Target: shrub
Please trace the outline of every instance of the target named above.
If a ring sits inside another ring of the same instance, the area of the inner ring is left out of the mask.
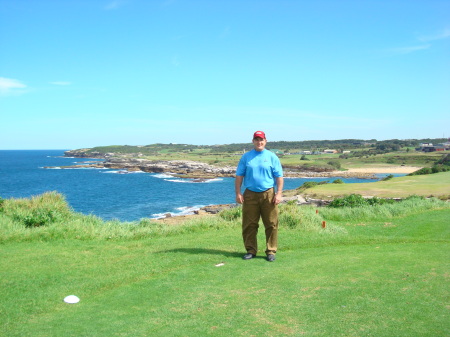
[[[332,201],[328,206],[333,208],[348,207],[372,206],[377,205],[382,205],[388,203],[394,203],[395,201],[391,199],[384,199],[376,197],[370,198],[364,198],[360,195],[356,194],[352,194],[341,198],[337,198]]]
[[[342,207],[336,208],[324,207],[320,212],[325,220],[342,221],[364,221],[378,219],[387,219],[400,216],[404,216],[415,213],[427,210],[449,208],[450,204],[435,198],[426,199],[422,197],[412,196],[398,202],[391,200],[386,200],[383,204],[363,205],[356,207]],[[385,199],[377,199],[381,201]]]
[[[313,181],[306,181],[308,182],[304,182],[301,186],[296,189],[302,191],[306,189],[311,188],[318,185],[321,185],[329,183],[329,181],[323,181],[319,182]]]
[[[292,229],[299,228],[310,231],[316,231],[321,229],[322,217],[315,212],[312,208],[298,206],[296,203],[288,203],[280,205],[279,222],[281,226]]]
[[[242,215],[242,208],[240,205],[239,207],[235,207],[221,211],[218,215],[223,219],[228,221],[232,221],[238,219],[240,219]]]
[[[339,161],[335,160],[336,161],[329,161],[327,164],[333,167],[338,170],[341,169],[341,165]]]
[[[383,181],[387,181],[395,177],[391,174],[388,175],[382,179],[380,180]]]
[[[332,182],[334,184],[344,184],[344,181],[340,179],[337,179]]]
[[[41,195],[32,197],[31,199],[14,199],[3,202],[3,213],[15,221],[22,224],[26,227],[38,227],[47,225],[67,218],[72,212],[65,199],[62,195],[55,192],[48,192]]]
[[[342,207],[353,207],[362,206],[367,204],[366,200],[360,195],[358,194],[352,194],[341,198],[337,198],[332,201],[329,205],[329,207],[337,208]]]
[[[450,154],[445,154],[447,155],[442,156],[442,158],[438,160],[434,166],[430,168],[423,168],[409,174],[408,175],[408,176],[419,175],[431,174],[435,173],[444,172],[450,171]]]

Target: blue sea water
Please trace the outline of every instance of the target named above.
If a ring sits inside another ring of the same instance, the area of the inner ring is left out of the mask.
[[[144,218],[156,218],[168,213],[175,215],[188,214],[194,210],[207,205],[234,203],[234,178],[219,178],[203,183],[196,183],[189,179],[174,178],[163,174],[143,173],[120,174],[120,171],[105,169],[49,169],[43,167],[68,166],[88,162],[94,162],[99,159],[73,158],[64,157],[64,150],[0,150],[0,197],[4,199],[11,198],[26,198],[49,191],[56,191],[64,195],[74,211],[98,216],[106,220],[117,219],[124,221],[132,221]],[[285,189],[293,189],[300,186],[306,181],[333,181],[333,178],[293,178],[285,180]],[[353,183],[375,181],[364,179],[341,179],[347,183]]]

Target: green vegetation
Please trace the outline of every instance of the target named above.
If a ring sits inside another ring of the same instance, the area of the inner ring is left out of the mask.
[[[450,172],[443,172],[435,174],[429,175],[406,176],[393,178],[388,180],[368,183],[348,184],[318,184],[306,190],[300,188],[299,192],[309,196],[324,199],[330,199],[346,195],[355,194],[359,194],[365,196],[375,196],[385,198],[393,198],[391,197],[404,198],[413,195],[418,195],[427,197],[434,196],[445,200],[450,198],[449,192],[450,190]]]
[[[267,149],[276,149],[284,168],[289,170],[322,172],[358,168],[374,168],[394,166],[404,166],[423,167],[424,169],[418,173],[423,174],[434,173],[443,171],[449,166],[442,162],[449,153],[437,152],[419,152],[414,149],[421,143],[442,143],[446,139],[396,140],[377,141],[373,139],[369,140],[343,139],[345,140],[299,141],[294,142],[280,141],[269,141]],[[78,154],[87,157],[101,157],[114,155],[158,161],[165,160],[189,160],[203,162],[218,166],[236,166],[242,153],[251,150],[252,146],[251,141],[247,143],[216,145],[164,144],[156,144],[141,146],[120,145],[112,146],[101,146],[88,149],[76,150]],[[334,149],[339,153],[322,153],[326,149]],[[304,154],[304,151],[308,151],[315,154]]]
[[[394,179],[394,175],[390,174],[385,177],[380,180],[383,181],[387,181],[392,179],[393,177]]]
[[[409,173],[410,176],[415,175],[431,174],[435,173],[444,172],[450,171],[450,154],[446,154],[433,165],[433,167],[429,168],[428,167],[424,168],[421,169],[410,174]]]
[[[448,334],[448,261],[450,204],[436,199],[413,198],[391,204],[333,208],[300,207],[291,202],[280,207],[280,247],[276,262],[269,263],[259,256],[251,261],[241,260],[243,252],[240,234],[241,208],[229,209],[213,217],[198,217],[179,225],[166,225],[146,219],[132,223],[106,222],[94,217],[73,213],[58,193],[47,193],[30,199],[8,199],[0,201],[0,325],[4,336],[301,336],[443,336]],[[82,300],[77,304],[65,304],[62,299],[72,293]],[[40,213],[47,215],[44,222],[23,220],[31,217],[41,219]],[[259,242],[264,242],[262,230]]]
[[[349,207],[353,208],[356,207],[369,206],[380,205],[388,203],[392,203],[396,202],[392,199],[384,199],[375,197],[371,198],[365,198],[360,195],[356,194],[352,194],[341,198],[336,198],[327,206],[336,208]]]

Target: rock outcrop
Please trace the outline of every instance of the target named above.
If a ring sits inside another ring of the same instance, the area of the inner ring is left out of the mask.
[[[89,149],[65,151],[65,156],[69,157],[84,158],[102,158],[106,161],[83,165],[79,165],[71,166],[71,168],[78,167],[84,167],[103,168],[123,170],[130,172],[136,171],[140,171],[152,173],[166,173],[174,176],[174,177],[198,179],[198,183],[205,179],[211,179],[219,177],[234,177],[236,170],[235,166],[216,166],[201,162],[186,160],[175,160],[171,161],[153,160],[144,159],[129,155],[111,153],[89,152]],[[302,168],[294,166],[288,166],[284,168],[284,176],[297,178],[308,177],[346,177],[369,178],[376,178],[374,174],[370,173],[360,173],[341,171],[324,171],[320,172],[314,171],[301,171]]]
[[[177,177],[196,178],[201,182],[201,179],[209,179],[217,177],[233,177],[235,174],[235,168],[230,166],[220,167],[213,166],[206,163],[191,161],[183,161],[179,160],[173,161],[152,161],[143,159],[115,158],[111,158],[106,160],[103,164],[105,168],[116,169],[124,169],[130,171],[140,171],[154,173],[167,173]]]

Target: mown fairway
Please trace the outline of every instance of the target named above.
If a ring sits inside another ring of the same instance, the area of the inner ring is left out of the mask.
[[[43,239],[20,242],[7,240],[0,245],[0,335],[9,336],[443,336],[449,335],[449,207],[438,210],[414,212],[407,216],[378,219],[374,221],[355,220],[328,221],[326,229],[287,228],[282,223],[279,254],[275,263],[269,263],[261,256],[250,261],[244,261],[239,225],[235,222],[217,229],[192,226],[190,230],[123,240],[119,237],[79,240],[75,233],[67,239],[54,238],[49,234]],[[77,304],[65,304],[62,299],[72,293],[82,300]]]
[[[441,173],[417,176],[407,176],[395,178],[387,181],[380,181],[372,183],[346,184],[329,184],[317,186],[306,190],[303,194],[310,195],[322,198],[327,198],[351,194],[360,194],[364,196],[391,197],[406,197],[411,195],[432,196],[438,197],[450,195],[450,172],[443,172]]]

